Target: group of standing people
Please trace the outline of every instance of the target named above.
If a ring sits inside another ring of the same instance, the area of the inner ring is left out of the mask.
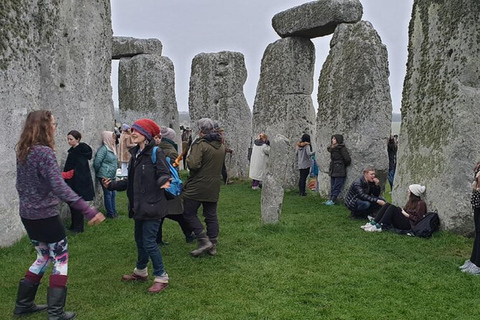
[[[114,131],[102,132],[103,142],[95,157],[93,167],[104,192],[107,216],[112,217],[116,216],[115,191],[126,191],[129,202],[128,207],[129,215],[134,221],[134,237],[137,247],[137,261],[133,272],[122,277],[123,281],[146,281],[148,277],[147,263],[152,261],[154,281],[148,291],[155,293],[164,290],[168,285],[169,280],[157,242],[162,221],[173,211],[182,217],[180,224],[188,242],[198,238],[198,247],[191,252],[191,256],[198,256],[205,252],[216,255],[219,230],[217,214],[217,206],[221,182],[221,173],[225,157],[224,139],[211,119],[198,120],[198,137],[192,141],[190,150],[186,157],[186,165],[190,172],[183,191],[183,204],[170,206],[164,189],[169,188],[171,179],[170,169],[165,153],[169,153],[171,163],[179,163],[178,148],[174,142],[175,132],[169,128],[160,127],[150,119],[138,119],[128,130],[133,146],[128,151],[130,155],[126,177],[116,180],[117,156]],[[49,320],[74,319],[76,313],[64,311],[67,289],[68,249],[66,233],[59,215],[57,204],[62,201],[68,204],[72,213],[72,224],[70,229],[75,232],[83,232],[83,216],[89,221],[89,225],[96,225],[105,220],[104,216],[86,202],[93,199],[94,191],[88,162],[92,157],[92,149],[81,141],[81,134],[73,129],[67,136],[70,147],[63,173],[59,170],[54,150],[54,136],[57,124],[52,113],[46,110],[37,110],[28,114],[17,148],[17,188],[20,200],[20,216],[30,239],[37,252],[37,257],[19,284],[14,315],[21,315],[48,310]],[[49,264],[53,264],[48,292],[48,305],[36,305],[34,301],[40,281]],[[201,205],[206,224],[206,231],[197,215]],[[154,148],[157,143],[161,148]]]

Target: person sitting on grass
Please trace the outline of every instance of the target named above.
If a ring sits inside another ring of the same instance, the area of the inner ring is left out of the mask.
[[[386,203],[384,199],[380,197],[380,191],[381,191],[378,178],[376,178],[374,167],[366,167],[363,171],[363,175],[360,176],[353,181],[346,196],[344,201],[345,205],[351,212],[351,218],[356,219],[365,219],[369,216],[373,216],[375,212]]]
[[[425,192],[425,186],[418,184],[411,184],[408,188],[407,202],[403,209],[388,203],[383,206],[377,214],[374,220],[361,227],[364,231],[371,232],[379,232],[390,229],[409,230],[421,220],[427,212],[427,207],[425,202],[421,199],[421,195]]]
[[[138,145],[129,150],[131,154],[127,179],[112,181],[106,178],[102,181],[105,188],[109,190],[127,191],[127,195],[129,202],[129,217],[134,219],[134,233],[137,250],[137,262],[133,273],[121,276],[123,281],[146,281],[148,277],[147,263],[152,260],[154,284],[147,290],[152,293],[157,293],[163,290],[168,286],[169,278],[164,268],[162,256],[156,241],[161,219],[168,213],[166,196],[163,188],[169,188],[171,178],[169,168],[164,153],[158,148],[156,155],[156,164],[152,160],[152,154],[155,143],[153,137],[160,134],[160,127],[153,121],[149,119],[139,119],[131,127],[132,142]]]

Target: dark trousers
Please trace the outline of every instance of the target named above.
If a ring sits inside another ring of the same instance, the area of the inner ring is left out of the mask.
[[[217,216],[217,202],[202,202],[187,198],[184,198],[184,217],[192,231],[194,232],[197,237],[205,230],[197,214],[199,207],[202,206],[203,208],[203,215],[207,230],[207,236],[211,239],[217,239],[219,232],[219,228]]]
[[[76,210],[71,207],[70,206],[71,218],[71,223],[70,230],[74,232],[79,232],[79,233],[84,231],[84,216],[81,212],[81,211]]]
[[[331,177],[330,186],[331,184],[330,200],[335,201],[342,190],[346,180],[346,177]]]
[[[299,189],[299,194],[303,196],[306,195],[306,181],[310,171],[310,168],[305,168],[307,169],[299,169],[300,173],[299,184],[298,183]]]
[[[402,214],[402,209],[396,206],[387,203],[380,209],[375,218],[375,222],[378,223],[387,228],[391,227],[402,230],[410,230],[411,228],[410,220]]]
[[[475,238],[474,242],[471,256],[470,261],[476,265],[478,267],[480,267],[480,208],[474,208],[474,214],[475,234]]]
[[[183,214],[174,214],[172,215],[167,215],[163,218],[160,220],[160,224],[159,229],[157,235],[157,243],[161,243],[163,240],[163,235],[162,228],[165,218],[167,218],[174,221],[177,221],[185,236],[186,237],[190,236],[192,231],[189,224],[185,218]]]

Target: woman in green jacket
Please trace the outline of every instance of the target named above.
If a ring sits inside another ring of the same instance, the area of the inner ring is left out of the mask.
[[[93,166],[95,170],[96,176],[102,187],[104,195],[104,202],[107,218],[116,218],[117,214],[115,201],[116,197],[116,191],[108,190],[103,186],[102,181],[105,178],[115,181],[117,168],[117,161],[118,161],[115,144],[115,134],[111,131],[104,131],[102,134],[103,144],[97,151],[94,161]]]

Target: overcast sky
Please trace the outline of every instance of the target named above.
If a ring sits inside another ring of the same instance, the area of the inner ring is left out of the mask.
[[[174,63],[176,79],[176,94],[179,111],[188,111],[188,93],[191,63],[194,56],[202,52],[236,51],[244,54],[248,75],[244,90],[250,108],[252,108],[260,72],[261,59],[267,45],[280,39],[271,26],[271,19],[276,13],[310,1],[294,0],[143,0],[138,1],[124,0],[111,0],[113,32],[115,36],[128,36],[138,38],[157,38],[163,43],[163,55],[169,57]],[[401,103],[401,95],[407,57],[408,27],[412,8],[413,0],[361,0],[363,7],[363,20],[371,22],[379,34],[383,43],[387,46],[389,57],[391,92],[394,112],[399,112]],[[322,65],[328,53],[331,36],[312,39],[316,49],[316,58],[314,82],[315,87],[312,97],[316,109],[317,106],[317,84]],[[114,92],[114,102],[117,107],[117,77],[118,61],[112,64],[112,84]]]

